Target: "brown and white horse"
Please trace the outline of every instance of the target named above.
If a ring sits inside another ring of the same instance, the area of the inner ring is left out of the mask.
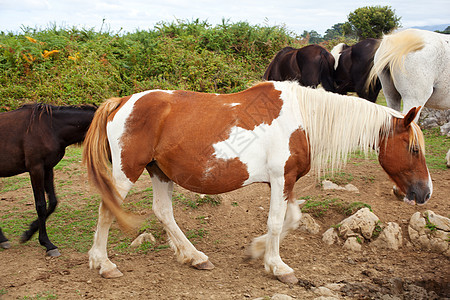
[[[98,110],[85,140],[84,157],[90,178],[101,192],[103,200],[100,206],[98,224],[93,245],[89,252],[90,268],[100,268],[101,276],[109,278],[123,275],[108,258],[106,250],[108,231],[115,215],[123,228],[134,221],[135,217],[125,213],[121,207],[122,201],[145,168],[150,174],[154,190],[153,212],[164,225],[178,259],[199,269],[210,269],[214,267],[206,255],[195,248],[179,228],[174,219],[171,200],[174,182],[197,193],[214,194],[228,192],[256,182],[269,183],[271,194],[267,234],[255,239],[250,246],[252,258],[264,256],[265,268],[283,282],[292,283],[297,282],[293,269],[283,262],[279,253],[280,242],[289,231],[297,228],[301,214],[292,192],[295,182],[312,168],[321,169],[329,163],[332,168],[339,168],[345,161],[348,153],[357,148],[367,151],[378,148],[380,164],[404,194],[407,202],[425,203],[431,197],[432,185],[425,161],[423,136],[418,126],[412,122],[418,110],[414,108],[404,117],[394,110],[359,99],[304,87],[292,82],[264,82],[242,92],[226,95],[208,94],[184,91],[148,91],[121,98],[107,100]],[[112,173],[108,163],[112,160]]]

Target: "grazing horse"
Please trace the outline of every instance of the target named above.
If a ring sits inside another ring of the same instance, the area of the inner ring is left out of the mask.
[[[325,48],[314,44],[297,49],[290,47],[286,47],[279,51],[269,65],[263,76],[264,80],[285,81],[292,80],[297,82],[301,85],[315,88],[321,83],[325,90],[333,92],[335,91],[333,79],[333,75],[334,71],[333,67],[334,63],[334,58]]]
[[[349,46],[342,43],[334,47],[331,52],[334,56],[336,62],[335,67],[334,78],[336,86],[336,92],[340,94],[346,94],[349,92],[356,92],[359,97],[375,102],[381,88],[380,82],[378,80],[374,85],[368,86],[366,85],[367,79],[373,64],[373,58],[380,42],[379,40],[370,38],[362,41],[352,46]]]
[[[92,106],[54,106],[46,104],[30,104],[9,112],[0,113],[0,138],[1,142],[0,151],[0,177],[8,177],[28,172],[30,176],[38,218],[30,224],[29,229],[22,234],[21,242],[27,242],[39,229],[39,243],[46,248],[48,256],[59,256],[60,254],[56,246],[49,240],[46,229],[46,220],[56,208],[57,200],[54,189],[53,174],[53,167],[63,158],[66,146],[82,142],[94,115],[96,108]],[[0,228],[0,247],[9,248],[10,244]],[[48,196],[48,209],[46,203],[45,192]]]
[[[396,33],[384,36],[374,58],[374,64],[367,82],[372,83],[375,77],[379,77],[388,106],[400,111],[402,99],[404,114],[412,107],[418,106],[444,110],[450,108],[450,36],[429,31],[414,29],[408,29]],[[450,166],[450,154],[447,159],[447,166]],[[420,118],[418,113],[416,117],[416,121]]]
[[[108,258],[106,245],[110,226],[115,216],[125,230],[136,217],[123,211],[120,204],[145,168],[149,172],[153,186],[153,211],[163,224],[178,259],[199,269],[210,269],[214,267],[205,254],[197,250],[185,236],[175,222],[171,200],[174,182],[191,191],[208,194],[225,193],[256,182],[269,183],[271,190],[270,207],[268,215],[268,233],[252,241],[250,251],[253,258],[264,256],[265,269],[284,283],[297,283],[293,269],[283,262],[279,253],[279,245],[284,236],[299,225],[301,213],[293,194],[294,183],[311,169],[320,170],[328,165],[335,169],[343,165],[350,150],[359,149],[366,152],[377,148],[381,165],[405,196],[406,202],[423,204],[431,197],[432,185],[424,157],[424,140],[420,129],[413,121],[418,110],[414,108],[405,116],[391,109],[356,98],[300,86],[295,82],[264,82],[236,94],[220,95],[181,91],[147,91],[125,97],[107,100],[98,109],[84,141],[83,160],[87,167],[89,178],[101,192],[102,201],[93,245],[89,252],[90,268],[100,268],[100,274],[107,279],[123,275]]]

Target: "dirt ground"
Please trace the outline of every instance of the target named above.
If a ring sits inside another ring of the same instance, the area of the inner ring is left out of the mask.
[[[97,270],[89,270],[87,253],[80,253],[70,249],[59,248],[62,254],[59,258],[44,257],[44,249],[32,241],[24,245],[18,243],[18,237],[8,237],[13,241],[10,249],[0,251],[0,292],[0,299],[53,299],[54,294],[60,299],[251,299],[261,297],[270,297],[278,293],[287,295],[297,299],[313,299],[320,296],[313,292],[314,288],[331,283],[341,283],[342,289],[334,293],[341,299],[444,299],[450,296],[450,274],[449,259],[442,255],[415,249],[408,241],[407,224],[413,212],[429,210],[448,217],[450,213],[450,170],[431,170],[434,188],[432,199],[424,206],[410,206],[396,199],[391,192],[392,184],[379,165],[373,161],[358,160],[347,165],[343,172],[354,174],[352,183],[359,189],[360,193],[341,191],[322,191],[313,175],[308,175],[298,181],[294,189],[298,197],[304,196],[325,195],[339,198],[347,202],[361,201],[370,205],[374,213],[384,222],[396,222],[401,225],[405,243],[399,251],[381,250],[364,243],[362,252],[348,252],[338,245],[326,246],[321,240],[322,233],[332,225],[340,222],[345,216],[332,210],[327,211],[324,216],[315,218],[321,226],[320,233],[316,235],[295,231],[282,242],[281,253],[283,260],[294,269],[301,282],[292,286],[281,283],[265,272],[262,260],[246,260],[245,251],[251,240],[265,232],[269,199],[269,186],[262,184],[257,184],[232,192],[220,195],[221,204],[217,206],[203,205],[194,210],[187,210],[175,205],[175,217],[183,232],[204,226],[208,233],[204,238],[196,240],[196,248],[208,255],[215,268],[211,271],[201,271],[177,262],[171,248],[147,253],[123,254],[109,248],[109,256],[124,274],[122,278],[106,280],[100,277]],[[85,176],[78,179],[71,177],[74,189],[87,190],[88,186]],[[138,187],[144,188],[149,186],[150,180],[146,177],[138,181]],[[8,199],[19,198],[24,191],[20,190],[8,193]],[[205,216],[206,224],[199,225],[197,216]],[[56,179],[66,175],[56,172]],[[177,186],[178,191],[185,192]]]

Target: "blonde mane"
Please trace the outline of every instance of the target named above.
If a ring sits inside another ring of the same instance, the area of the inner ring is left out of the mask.
[[[380,141],[391,133],[393,125],[393,118],[403,118],[403,114],[387,107],[375,104],[356,97],[344,96],[316,89],[306,88],[298,85],[297,96],[304,128],[308,138],[310,148],[311,168],[317,172],[319,177],[321,171],[326,169],[332,172],[343,167],[347,161],[348,154],[358,149],[367,154],[373,150],[377,151],[380,146]],[[410,130],[410,147],[418,145],[423,152],[424,150],[423,136],[417,124],[413,123]]]
[[[394,76],[396,70],[400,70],[404,71],[403,63],[406,55],[413,52],[423,49],[425,43],[419,34],[413,29],[408,29],[406,30],[397,32],[392,34],[384,35],[376,53],[377,59],[370,71],[366,84],[366,88],[375,84],[377,78],[377,74],[381,73],[384,69],[388,69],[395,85],[396,79]]]

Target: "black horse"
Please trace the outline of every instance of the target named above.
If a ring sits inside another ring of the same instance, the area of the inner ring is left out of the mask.
[[[59,256],[60,254],[56,246],[50,242],[46,230],[46,220],[53,212],[58,204],[54,189],[53,174],[53,168],[64,156],[66,147],[83,141],[96,110],[95,106],[54,106],[46,104],[29,104],[13,111],[0,113],[0,177],[9,177],[29,171],[38,218],[30,224],[29,229],[22,234],[21,243],[29,240],[38,229],[39,231],[39,243],[45,247],[48,256]],[[5,249],[10,247],[8,240],[0,229],[0,247]],[[45,192],[48,196],[48,208],[46,203]]]
[[[381,84],[378,78],[374,85],[367,85],[367,80],[371,69],[373,65],[373,61],[375,53],[379,46],[380,40],[368,38],[352,46],[341,44],[332,49],[331,53],[333,53],[337,66],[334,73],[336,89],[337,93],[346,95],[349,92],[356,92],[359,97],[375,102],[381,89]]]
[[[280,81],[291,80],[296,81],[303,86],[316,87],[321,83],[324,89],[328,91],[334,92],[335,90],[333,78],[335,60],[331,53],[321,46],[313,44],[298,49],[290,47],[286,47],[279,51],[269,65],[263,76],[263,79],[268,80]]]

